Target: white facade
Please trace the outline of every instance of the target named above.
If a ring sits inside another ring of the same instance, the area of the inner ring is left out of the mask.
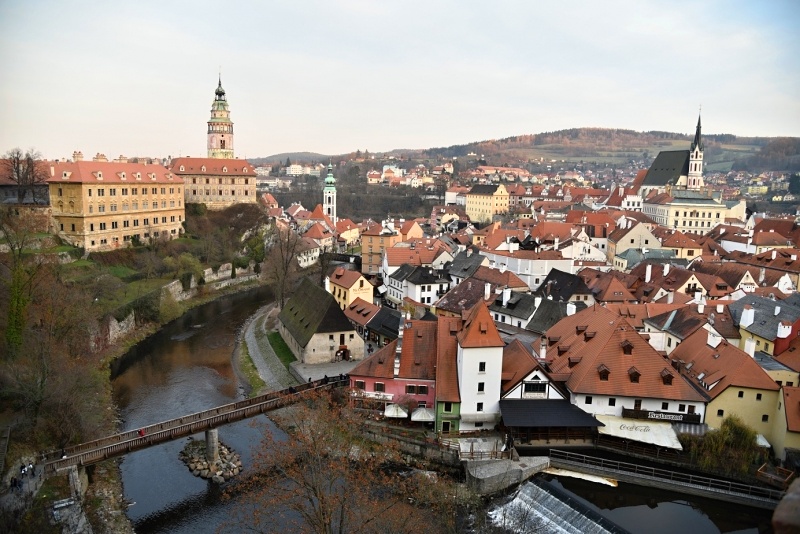
[[[705,404],[700,401],[688,401],[669,399],[637,398],[621,396],[599,395],[571,394],[571,402],[586,412],[595,415],[609,415],[622,417],[622,409],[637,409],[646,411],[679,413],[700,415],[700,422],[705,421]],[[640,405],[637,407],[636,401],[640,401]]]
[[[545,373],[537,369],[524,378],[522,382],[510,390],[503,398],[506,399],[550,399],[563,400],[564,398],[557,389],[552,386]]]
[[[548,275],[551,269],[557,269],[568,273],[575,274],[574,261],[568,258],[556,259],[527,259],[513,255],[507,256],[491,252],[492,251],[481,250],[480,253],[488,258],[490,262],[494,261],[496,266],[505,265],[507,269],[513,272],[522,280],[526,283],[531,290],[537,289]]]
[[[469,348],[465,349],[458,345],[457,360],[459,383],[459,391],[461,396],[460,417],[460,431],[479,430],[485,428],[491,429],[500,419],[500,411],[499,402],[501,395],[501,384],[503,351],[502,347]]]

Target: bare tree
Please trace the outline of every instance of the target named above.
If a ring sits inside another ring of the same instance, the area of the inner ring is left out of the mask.
[[[275,225],[265,238],[265,245],[267,249],[263,272],[266,279],[272,286],[278,304],[282,309],[287,299],[290,288],[295,280],[298,270],[297,256],[301,250],[302,238],[291,229]]]
[[[278,416],[278,423],[289,432],[289,441],[268,431],[254,461],[255,474],[243,482],[246,498],[242,508],[238,509],[237,528],[261,532],[274,532],[279,525],[281,530],[324,534],[408,532],[417,531],[449,532],[454,515],[452,505],[452,485],[438,482],[437,477],[399,476],[400,454],[389,444],[376,444],[365,440],[361,433],[364,422],[363,416],[351,409],[335,402],[330,395],[322,393],[296,404]]]
[[[42,203],[47,199],[47,181],[49,177],[46,164],[41,159],[41,154],[33,149],[24,152],[19,148],[14,148],[6,153],[0,161],[0,176],[17,183],[18,203],[23,204],[27,202],[35,204]]]

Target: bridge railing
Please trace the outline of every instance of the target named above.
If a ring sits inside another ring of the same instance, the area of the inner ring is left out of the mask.
[[[732,493],[760,499],[779,501],[786,492],[719,479],[639,465],[559,450],[551,449],[550,454],[551,462],[575,465],[580,465],[601,470],[623,473],[682,484],[688,484],[714,491]]]
[[[181,417],[98,439],[71,447],[62,451],[50,451],[41,455],[42,460],[48,470],[55,470],[74,465],[85,465],[172,440],[261,414],[295,402],[305,393],[316,390],[331,389],[348,385],[348,380],[335,377],[311,382],[203,411]]]

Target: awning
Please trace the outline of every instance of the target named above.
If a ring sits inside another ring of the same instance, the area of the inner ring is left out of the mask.
[[[411,419],[412,421],[425,422],[435,422],[435,413],[433,409],[429,408],[423,408],[421,407],[416,409],[412,412]]]
[[[376,288],[381,295],[387,291],[387,287],[383,284],[382,284]]]
[[[758,434],[757,437],[757,445],[760,447],[765,448],[769,448],[772,446],[771,445],[768,441],[762,434]]]
[[[603,422],[605,426],[598,429],[600,433],[630,440],[678,450],[682,450],[682,447],[673,428],[671,423],[627,418],[605,415],[595,415],[596,419]]]
[[[401,406],[396,404],[387,404],[385,407],[384,416],[391,418],[407,418],[408,414],[407,410]]]

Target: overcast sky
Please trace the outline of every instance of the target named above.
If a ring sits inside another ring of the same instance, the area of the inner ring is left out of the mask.
[[[293,151],[311,151],[325,154],[443,146],[576,127],[602,127],[693,133],[701,104],[704,132],[753,136],[800,136],[800,1],[726,1],[433,1],[336,0],[318,1],[86,1],[0,0],[0,153],[15,147],[38,149],[47,158],[68,157],[75,149],[91,155],[206,156],[206,126],[220,68],[231,109],[237,157],[254,157]]]

